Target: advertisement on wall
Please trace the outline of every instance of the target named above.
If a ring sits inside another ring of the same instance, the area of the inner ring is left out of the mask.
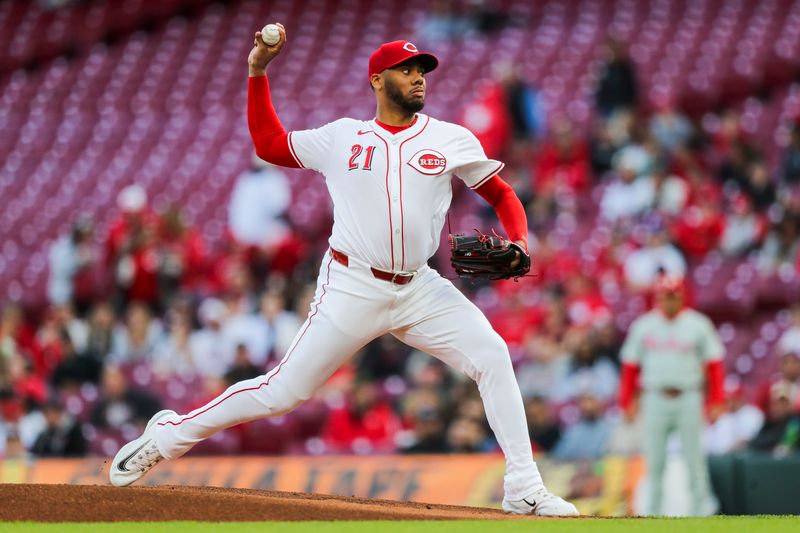
[[[264,457],[186,457],[176,461],[162,463],[143,480],[143,485],[166,485],[211,486],[314,493],[405,501],[488,507],[499,507],[502,498],[504,459],[497,455],[439,455],[433,456],[334,456],[318,457],[296,456]],[[576,502],[583,513],[610,516],[624,515],[631,512],[631,496],[641,475],[642,468],[640,459],[620,458],[607,458],[599,461],[580,463],[556,463],[540,459],[540,468],[550,490]],[[73,459],[9,460],[0,463],[0,483],[86,484],[108,484],[108,458]]]

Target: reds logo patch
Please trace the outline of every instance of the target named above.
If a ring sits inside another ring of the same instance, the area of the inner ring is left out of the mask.
[[[426,175],[433,176],[443,173],[446,167],[447,162],[445,157],[437,151],[429,149],[423,149],[412,156],[408,162],[410,166],[419,172]]]
[[[418,49],[417,48],[414,44],[410,42],[406,42],[403,46],[403,50],[404,49],[409,52],[414,53],[418,53]]]

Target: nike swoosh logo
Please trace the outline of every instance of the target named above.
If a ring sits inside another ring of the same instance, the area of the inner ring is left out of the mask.
[[[124,472],[130,472],[126,465],[129,460],[134,456],[143,448],[147,445],[149,441],[144,441],[146,442],[141,445],[130,454],[126,457],[121,460],[118,464],[118,469]]]
[[[533,502],[534,503],[529,502],[525,499],[521,500],[523,501],[527,504],[532,507],[535,507],[536,503],[535,499]]]
[[[359,130],[357,133],[358,135],[362,135],[366,134],[371,133],[372,130],[363,131]]]

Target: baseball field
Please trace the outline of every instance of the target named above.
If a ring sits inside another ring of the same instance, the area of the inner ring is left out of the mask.
[[[770,533],[799,530],[800,517],[745,517],[609,519],[598,518],[554,519],[510,516],[493,509],[397,502],[294,493],[200,487],[129,487],[16,484],[2,484],[0,488],[0,529],[4,532],[107,532],[140,532],[144,525],[149,533],[194,531],[296,533],[356,532],[377,531],[384,533],[422,531],[426,533],[515,532],[522,531],[603,533],[609,531],[672,533],[679,527],[683,530],[726,533],[746,530]]]

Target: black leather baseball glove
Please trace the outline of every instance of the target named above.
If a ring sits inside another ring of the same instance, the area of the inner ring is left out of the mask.
[[[496,235],[486,235],[476,230],[476,236],[470,236],[459,234],[448,236],[451,247],[451,263],[456,273],[461,277],[482,278],[493,280],[516,278],[524,276],[530,271],[531,263],[530,256],[521,246]],[[519,262],[515,267],[511,266],[517,258],[517,252],[519,252]]]

